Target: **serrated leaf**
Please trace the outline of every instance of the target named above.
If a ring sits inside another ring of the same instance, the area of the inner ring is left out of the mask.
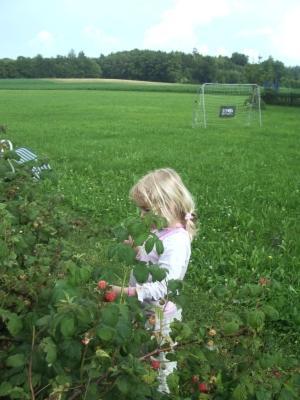
[[[251,328],[260,330],[263,327],[265,319],[265,315],[262,311],[258,310],[256,310],[249,312],[247,315],[247,321]]]
[[[142,246],[149,236],[149,233],[147,232],[142,234],[141,234],[135,237],[134,240],[134,244],[137,246]]]
[[[223,331],[225,335],[229,335],[237,333],[239,329],[239,324],[234,321],[232,321],[224,324]]]
[[[232,394],[232,399],[235,400],[247,400],[248,396],[247,394],[247,390],[245,386],[243,384],[239,384],[234,390]]]
[[[129,389],[128,380],[128,378],[123,376],[117,377],[116,384],[120,392],[124,394],[128,393]]]
[[[164,250],[163,242],[162,241],[158,239],[156,242],[155,246],[157,254],[159,255],[163,254]]]
[[[272,392],[271,392],[266,389],[262,388],[255,391],[255,395],[257,400],[271,400],[272,398]]]
[[[144,224],[141,220],[138,220],[133,222],[127,226],[130,237],[131,236],[134,238],[142,234],[145,234],[146,232],[146,228]]]
[[[152,236],[150,236],[145,243],[145,245],[144,245],[146,253],[148,254],[153,250],[155,243],[155,238]]]
[[[267,304],[262,307],[262,310],[265,314],[267,319],[273,321],[275,321],[279,319],[279,312],[272,306],[268,304]]]
[[[11,356],[6,359],[6,364],[8,367],[12,367],[14,368],[18,367],[22,367],[25,363],[26,362],[24,354],[16,354],[12,356]]]
[[[9,395],[10,392],[13,387],[12,386],[9,382],[2,382],[0,385],[0,397]]]
[[[10,333],[14,336],[18,335],[21,331],[23,327],[22,319],[15,314],[11,314],[9,318],[9,320],[7,324],[7,327]]]
[[[67,316],[66,318],[65,316],[61,322],[60,327],[61,332],[64,337],[69,337],[73,335],[75,331],[75,324],[74,317],[72,316]]]
[[[166,269],[162,268],[161,268],[158,266],[149,266],[148,269],[152,277],[152,281],[154,282],[158,281],[162,281],[166,277],[167,273]]]
[[[115,334],[115,330],[112,328],[107,326],[103,326],[97,329],[97,336],[101,339],[105,341],[109,341],[113,338]]]
[[[120,261],[125,263],[128,265],[132,265],[134,262],[136,258],[136,254],[133,248],[125,244],[121,243],[119,243],[115,248],[115,255],[117,256]]]
[[[42,349],[46,354],[46,360],[48,364],[52,364],[56,360],[57,356],[57,352],[55,343],[53,341],[50,337],[45,337],[41,343],[41,347]]]
[[[101,322],[104,322],[102,323],[111,327],[115,327],[118,321],[119,317],[119,307],[115,304],[107,304],[105,308],[102,310],[101,317]]]
[[[167,383],[169,388],[172,393],[177,394],[179,393],[179,378],[177,374],[173,372],[167,376]]]
[[[122,242],[128,238],[129,234],[129,233],[126,227],[122,226],[118,226],[113,229],[113,232],[116,238],[119,242]]]
[[[36,326],[45,326],[49,324],[51,317],[48,315],[46,315],[40,318],[36,321]]]
[[[177,291],[182,289],[183,285],[183,282],[179,280],[175,280],[173,279],[168,281],[168,290],[171,292],[177,292]]]
[[[145,263],[140,263],[136,265],[135,265],[133,269],[133,274],[138,283],[143,284],[141,283],[145,283],[148,279],[149,275],[149,270]]]
[[[109,354],[105,351],[101,349],[97,349],[96,352],[96,356],[100,358],[110,358]]]

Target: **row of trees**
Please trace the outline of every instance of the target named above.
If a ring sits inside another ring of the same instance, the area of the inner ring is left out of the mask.
[[[77,56],[73,50],[66,56],[57,56],[53,58],[45,58],[40,55],[32,58],[19,56],[16,60],[5,58],[0,60],[0,78],[49,78],[53,77],[60,78],[107,78],[128,79],[163,82],[194,83],[212,82],[229,83],[257,83],[270,87],[278,86],[295,87],[300,88],[300,66],[287,67],[281,62],[270,57],[264,61],[256,63],[249,63],[248,56],[235,52],[231,57],[223,56],[214,57],[201,55],[195,48],[192,53],[141,50],[136,50],[118,52],[107,55],[102,55],[98,58],[87,57],[81,50]]]

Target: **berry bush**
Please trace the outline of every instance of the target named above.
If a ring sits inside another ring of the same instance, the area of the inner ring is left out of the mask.
[[[164,222],[151,214],[142,220],[132,216],[112,230],[115,237],[111,244],[106,260],[98,260],[99,266],[91,265],[87,257],[78,255],[73,238],[78,228],[78,215],[74,216],[64,202],[64,198],[56,193],[54,184],[49,177],[40,181],[32,180],[30,165],[17,167],[13,174],[7,159],[16,157],[7,151],[0,160],[0,269],[0,398],[9,399],[63,400],[68,399],[155,399],[290,400],[299,398],[300,373],[298,357],[285,354],[278,348],[275,333],[287,327],[286,334],[294,331],[294,339],[299,331],[299,317],[294,302],[288,310],[283,299],[285,292],[280,283],[263,276],[254,284],[237,285],[230,279],[227,285],[214,285],[206,295],[224,307],[216,311],[214,322],[208,318],[173,323],[171,337],[166,338],[152,332],[153,321],[146,318],[136,298],[127,296],[123,293],[117,297],[111,290],[111,283],[126,286],[131,268],[139,282],[145,282],[150,274],[153,280],[163,280],[167,274],[156,265],[146,265],[135,260],[135,249],[123,243],[130,235],[135,245],[145,244],[146,251],[150,252],[155,247],[157,252],[163,252],[162,243],[151,232],[151,225],[162,226]],[[166,367],[155,357],[165,351],[167,360],[177,362],[177,370],[168,377],[169,394],[162,394],[157,391],[159,370]],[[191,302],[193,288],[183,287],[182,282],[170,281],[168,297],[161,302],[173,299],[185,309]],[[89,228],[85,226],[86,231],[80,234],[89,236]]]

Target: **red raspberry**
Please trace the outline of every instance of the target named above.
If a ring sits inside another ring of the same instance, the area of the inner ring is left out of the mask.
[[[102,290],[104,290],[106,288],[107,284],[108,283],[104,280],[100,280],[98,283],[98,288]]]
[[[156,360],[152,360],[151,362],[151,366],[153,369],[157,369],[156,370],[160,368],[160,361]]]
[[[206,383],[204,382],[200,383],[199,383],[198,387],[200,392],[203,393],[208,393],[208,387]]]
[[[107,302],[112,302],[116,299],[117,295],[115,292],[111,291],[107,292],[106,292],[104,296],[104,300]]]

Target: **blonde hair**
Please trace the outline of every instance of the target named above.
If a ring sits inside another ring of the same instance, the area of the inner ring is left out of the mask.
[[[188,232],[191,239],[192,240],[197,231],[195,223],[196,218],[195,205],[192,195],[185,186],[176,171],[170,168],[164,168],[151,171],[143,177],[134,185],[130,191],[130,197],[139,207],[149,209],[157,215],[164,217],[169,225],[172,225],[174,222],[179,221],[183,224]]]

